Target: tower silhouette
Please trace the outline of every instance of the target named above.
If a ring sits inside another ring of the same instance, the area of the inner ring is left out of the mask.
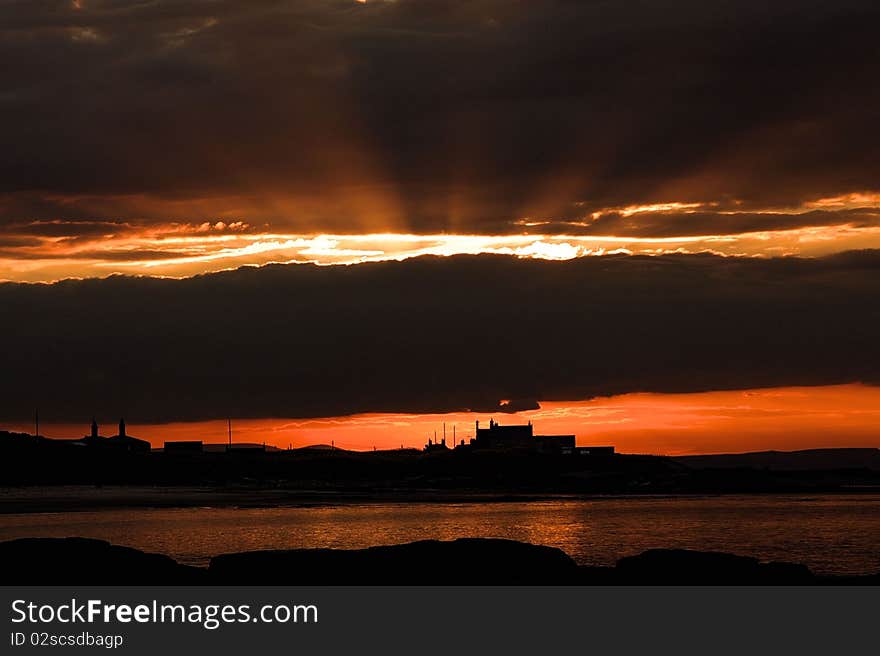
[[[124,437],[126,436],[125,429],[125,422],[123,418],[121,418],[119,422],[119,430],[118,432],[119,436]]]
[[[98,437],[98,425],[95,418],[93,416],[91,424],[91,438],[93,439],[97,439]]]

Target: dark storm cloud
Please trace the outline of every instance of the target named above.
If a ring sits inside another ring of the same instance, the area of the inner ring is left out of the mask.
[[[638,257],[610,256],[551,262],[492,256],[427,258],[344,267],[293,265],[250,268],[180,280],[119,277],[42,285],[0,284],[0,343],[4,344],[0,421],[27,420],[37,405],[47,421],[78,421],[97,414],[143,422],[224,417],[306,417],[372,411],[499,410],[502,398],[526,408],[532,399],[561,400],[637,391],[675,392],[861,381],[880,384],[880,309],[880,252],[870,251],[813,259],[722,258],[706,255]]]
[[[736,212],[730,213],[699,211],[670,211],[637,213],[627,216],[617,212],[610,212],[591,220],[572,222],[560,222],[537,225],[531,229],[542,232],[584,235],[650,238],[667,238],[688,236],[728,235],[827,226],[850,226],[857,228],[880,227],[880,210],[863,208],[843,211],[815,211],[796,213],[764,212]]]
[[[360,3],[342,0],[135,3],[83,0],[79,11],[69,2],[8,2],[0,6],[0,60],[8,62],[0,95],[0,195],[0,222],[43,218],[200,220],[224,204],[217,197],[238,198],[247,220],[270,221],[292,229],[359,230],[348,212],[314,199],[376,197],[390,198],[412,231],[481,231],[523,216],[561,217],[640,202],[741,200],[746,210],[873,188],[880,177],[880,131],[876,130],[880,57],[875,34],[880,8],[873,0],[708,3],[686,0],[649,3],[547,0],[406,0]],[[127,207],[127,194],[147,200]],[[204,203],[189,212],[185,200]]]
[[[85,238],[124,232],[132,229],[131,224],[122,224],[109,221],[71,221],[54,220],[50,221],[37,221],[8,225],[7,233],[44,237],[56,238],[81,237]]]

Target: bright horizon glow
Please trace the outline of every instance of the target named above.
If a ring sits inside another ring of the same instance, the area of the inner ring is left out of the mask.
[[[423,235],[396,233],[349,235],[330,234],[308,235],[277,233],[213,233],[194,230],[184,234],[154,228],[143,234],[98,237],[92,242],[70,246],[66,239],[55,238],[19,257],[0,257],[0,281],[23,282],[54,282],[62,279],[104,277],[116,274],[180,278],[248,266],[258,266],[275,263],[331,265],[346,265],[384,261],[398,261],[426,255],[440,256],[492,254],[534,259],[561,260],[613,254],[652,255],[709,253],[714,255],[755,257],[792,256],[814,257],[854,249],[880,248],[880,227],[871,226],[837,225],[738,234],[671,237],[625,237],[560,234],[478,235]],[[175,223],[173,230],[180,231],[181,227]]]
[[[562,260],[612,254],[658,255],[707,253],[723,256],[756,257],[802,256],[817,257],[847,250],[880,248],[880,192],[867,191],[817,199],[796,206],[743,211],[751,218],[764,215],[769,226],[779,219],[821,210],[828,212],[858,210],[868,212],[846,218],[828,214],[828,224],[746,231],[654,237],[638,236],[638,221],[651,217],[654,226],[697,211],[713,212],[716,217],[732,217],[740,213],[737,203],[667,201],[648,204],[606,208],[584,213],[583,220],[530,217],[511,219],[510,225],[522,231],[514,234],[412,233],[397,229],[346,233],[290,232],[265,224],[259,227],[234,216],[203,222],[71,221],[55,220],[18,223],[11,227],[10,246],[0,250],[0,281],[27,282],[52,282],[69,278],[105,277],[116,274],[180,278],[241,267],[280,263],[304,263],[322,265],[343,265],[408,259],[413,257],[494,254],[546,260]],[[578,234],[608,215],[617,215],[631,222],[635,237],[609,234]],[[540,232],[547,225],[568,226],[570,233]]]
[[[472,436],[476,419],[488,424],[490,417],[503,424],[534,422],[537,434],[576,434],[578,445],[615,445],[620,452],[674,455],[842,447],[880,447],[880,387],[852,384],[820,387],[792,387],[679,394],[638,393],[569,402],[542,402],[540,410],[494,415],[465,412],[429,414],[382,413],[311,419],[232,419],[234,441],[265,443],[282,448],[334,443],[339,448],[356,450],[389,449],[402,447],[421,448],[435,432],[441,437],[444,421],[450,443],[454,427],[456,438],[468,440]],[[226,420],[161,424],[140,424],[136,418],[127,418],[127,433],[151,441],[154,447],[161,447],[164,440],[198,439],[208,443],[226,443]],[[55,438],[76,438],[87,434],[88,424],[42,424],[40,433]],[[7,429],[31,433],[33,425],[10,425]],[[115,424],[102,426],[101,435],[111,435],[116,433]]]

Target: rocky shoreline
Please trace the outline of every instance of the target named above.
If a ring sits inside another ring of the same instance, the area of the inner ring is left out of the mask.
[[[301,549],[224,554],[212,558],[207,568],[182,565],[166,555],[149,553],[95,539],[75,538],[24,538],[0,543],[0,576],[6,585],[879,585],[880,573],[860,576],[818,576],[801,564],[760,561],[754,558],[724,553],[669,549],[655,549],[621,559],[612,567],[580,566],[561,549],[501,539],[468,538],[449,541],[432,540],[354,550],[326,549]]]

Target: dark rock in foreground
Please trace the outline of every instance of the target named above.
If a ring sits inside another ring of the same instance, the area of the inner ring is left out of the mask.
[[[577,577],[578,567],[570,557],[559,549],[508,540],[472,538],[444,542],[433,540],[355,550],[313,549],[250,552],[217,556],[211,560],[209,570],[213,582],[228,584],[315,584],[392,585],[421,584],[428,585],[567,584]]]
[[[762,563],[758,559],[722,553],[659,549],[620,559],[615,567],[580,567],[560,549],[507,540],[474,538],[449,541],[425,541],[355,550],[307,549],[250,552],[221,555],[212,559],[207,569],[181,565],[167,556],[147,553],[99,540],[79,538],[29,538],[0,543],[0,580],[7,585],[362,585],[814,585],[819,584],[859,585],[880,585],[880,574],[864,576],[817,577],[806,566],[788,563]]]
[[[670,549],[653,549],[638,555],[619,559],[615,569],[615,575],[619,583],[628,583],[652,585],[701,585],[709,583],[719,585],[793,585],[816,583],[816,578],[805,565],[779,562],[762,563],[756,558],[734,555],[725,553]]]
[[[181,565],[168,556],[143,552],[136,549],[112,544],[102,540],[70,537],[66,538],[25,538],[0,543],[0,579],[6,585],[182,585],[205,583],[206,573],[203,569]]]

